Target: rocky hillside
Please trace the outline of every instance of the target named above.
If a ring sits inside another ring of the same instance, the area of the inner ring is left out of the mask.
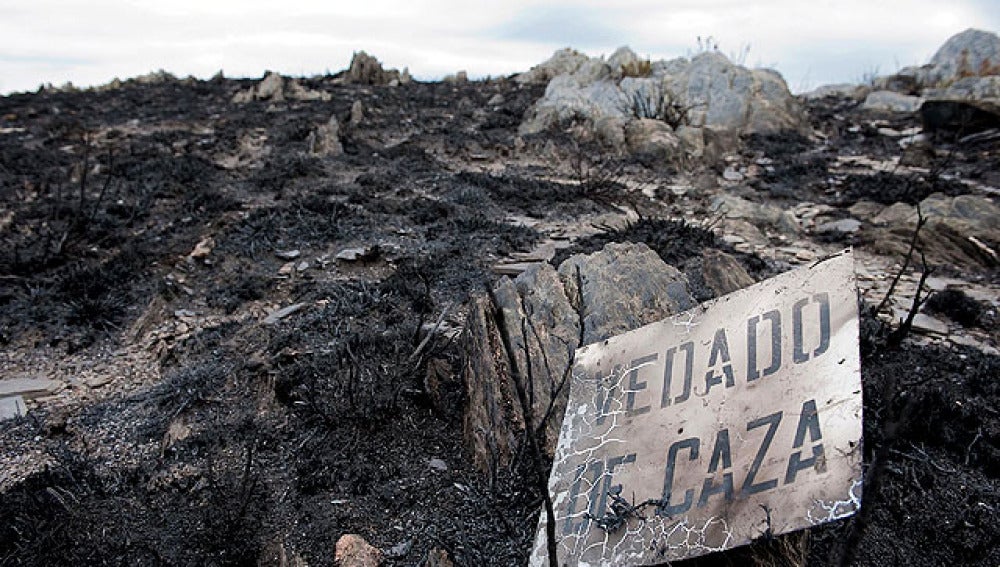
[[[853,245],[860,288],[867,476],[862,512],[849,519],[774,539],[764,532],[753,546],[692,561],[698,564],[998,564],[1000,492],[1000,326],[1000,39],[971,29],[949,40],[929,64],[861,85],[833,86],[796,98],[774,71],[745,69],[712,50],[687,59],[648,62],[624,47],[605,59],[565,49],[522,75],[472,82],[461,73],[437,83],[420,83],[361,52],[344,72],[323,77],[191,80],[156,74],[88,90],[46,89],[0,100],[0,565],[160,564],[267,565],[517,565],[528,561],[566,393],[560,384],[577,346],[617,334]],[[528,386],[533,395],[528,404],[501,403]]]

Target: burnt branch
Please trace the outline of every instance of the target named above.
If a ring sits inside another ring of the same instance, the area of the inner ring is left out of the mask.
[[[487,288],[493,309],[493,316],[497,324],[511,371],[511,379],[515,386],[523,417],[528,448],[533,458],[537,486],[542,495],[546,517],[546,532],[548,563],[552,567],[559,567],[555,530],[555,516],[553,503],[548,488],[548,470],[532,422],[532,412],[524,386],[523,380],[532,381],[532,375],[530,354],[526,348],[526,364],[528,377],[520,376],[509,333],[502,319],[495,294]],[[527,330],[525,322],[522,318],[521,333],[526,345],[527,343]]]
[[[875,314],[880,313],[887,305],[894,293],[900,279],[907,270],[912,259],[913,254],[917,247],[919,240],[919,235],[921,230],[927,222],[927,218],[923,214],[918,203],[917,208],[918,220],[910,241],[909,247],[902,266],[895,276],[886,294],[874,311]]]

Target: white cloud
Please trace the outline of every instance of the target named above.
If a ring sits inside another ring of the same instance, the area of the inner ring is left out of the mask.
[[[267,68],[290,74],[313,74],[345,68],[353,51],[364,49],[394,68],[408,66],[417,77],[433,78],[465,68],[474,76],[507,74],[527,68],[549,56],[554,49],[569,45],[594,53],[607,53],[622,43],[654,58],[680,56],[696,47],[696,36],[714,36],[723,52],[732,53],[749,44],[748,63],[775,64],[794,87],[807,77],[813,82],[854,80],[874,66],[889,72],[897,65],[923,63],[947,37],[970,26],[996,30],[1000,17],[982,0],[943,2],[928,0],[839,0],[750,2],[730,0],[627,0],[613,4],[594,0],[555,3],[526,0],[498,2],[435,0],[423,2],[392,0],[281,2],[257,0],[98,0],[85,3],[67,0],[35,0],[4,8],[0,25],[0,92],[32,89],[42,82],[93,84],[163,68],[180,75],[209,76],[221,67],[230,76],[260,76]]]

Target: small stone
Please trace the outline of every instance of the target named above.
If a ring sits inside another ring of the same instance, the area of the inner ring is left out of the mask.
[[[94,389],[99,388],[106,385],[112,381],[112,377],[108,375],[101,375],[100,376],[96,376],[83,380],[89,387]]]
[[[444,471],[448,470],[448,465],[441,459],[437,458],[433,458],[429,460],[428,465],[432,469],[440,471]]]
[[[161,451],[168,449],[178,442],[185,440],[192,434],[192,428],[180,416],[171,422],[161,441]]]
[[[406,540],[394,546],[389,550],[388,555],[393,558],[398,558],[406,556],[409,552],[412,547],[413,541],[411,540]]]
[[[727,167],[724,171],[722,176],[725,180],[730,181],[736,182],[744,180],[744,175],[737,171],[731,167]]]
[[[914,317],[912,325],[913,330],[925,334],[947,335],[949,331],[947,324],[937,319],[923,313],[919,313]]]
[[[922,133],[917,133],[919,134],[908,135],[898,140],[898,145],[902,148],[906,148],[909,146],[917,144],[921,144],[927,141],[928,137]]]
[[[856,218],[872,218],[876,216],[884,210],[885,206],[871,201],[861,200],[856,203],[849,208],[849,211],[852,216]]]
[[[287,262],[279,268],[278,273],[280,275],[286,276],[292,274],[294,270],[295,266],[295,262]]]
[[[861,222],[855,219],[848,218],[829,222],[820,225],[816,228],[816,232],[836,232],[848,234],[857,232],[861,226]]]
[[[355,534],[345,534],[338,539],[335,549],[335,563],[341,567],[377,567],[383,563],[383,555],[380,550],[372,546],[360,536]]]
[[[334,257],[339,260],[350,262],[371,260],[378,255],[378,247],[374,246],[366,246],[364,247],[359,247],[347,248],[342,250]]]
[[[912,219],[917,219],[916,207],[902,202],[897,202],[885,208],[873,218],[873,223],[880,225],[894,225],[908,222]]]
[[[196,244],[196,245],[189,255],[190,258],[197,260],[206,258],[211,252],[215,245],[214,239],[210,237],[206,237]]]
[[[298,303],[276,310],[271,313],[264,319],[263,323],[266,325],[271,325],[276,323],[288,316],[297,312],[308,305],[305,303]]]
[[[56,392],[63,386],[62,382],[41,378],[37,379],[33,378],[14,378],[0,380],[0,396],[17,396],[29,398],[35,398]]]
[[[795,258],[799,260],[806,261],[810,261],[816,258],[816,254],[810,250],[804,249],[799,249],[795,254]]]
[[[276,251],[275,254],[278,258],[285,260],[293,260],[298,258],[301,254],[300,250],[294,249],[295,250],[281,251]]]
[[[19,395],[10,397],[0,398],[0,421],[11,419],[24,416],[27,412],[23,397]]]
[[[934,291],[942,291],[951,286],[959,287],[963,282],[954,278],[932,277],[928,277],[925,282],[927,288]]]
[[[364,109],[363,105],[360,100],[356,100],[352,105],[350,111],[350,117],[349,121],[351,125],[356,126],[360,124],[364,117]]]
[[[492,106],[498,106],[504,104],[505,100],[502,94],[498,93],[492,97],[488,100],[487,105]]]
[[[702,276],[706,286],[710,288],[718,297],[754,284],[754,280],[732,256],[724,252],[706,247],[702,254]]]
[[[424,565],[427,567],[455,567],[446,550],[436,548],[429,551]]]
[[[310,268],[310,265],[308,261],[301,261],[296,267],[296,271],[300,272],[304,272]]]
[[[196,317],[196,312],[188,309],[178,309],[180,310],[175,310],[174,315],[177,318],[187,318]]]

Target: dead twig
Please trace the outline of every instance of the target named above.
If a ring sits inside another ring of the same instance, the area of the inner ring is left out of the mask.
[[[922,267],[922,272],[911,307],[906,318],[897,329],[890,333],[888,340],[890,345],[899,345],[910,332],[912,328],[912,323],[920,309],[927,300],[922,294],[927,279],[934,270],[927,265],[926,257],[922,249],[920,252]]]
[[[895,276],[886,294],[874,311],[875,314],[880,313],[886,306],[890,300],[901,277],[905,273],[908,268],[917,245],[920,231],[927,222],[927,218],[923,216],[919,203],[917,206],[918,221],[912,236],[909,247],[902,266]]]
[[[493,308],[493,312],[510,367],[511,379],[514,384],[522,412],[528,446],[533,458],[537,485],[543,497],[546,517],[546,535],[548,562],[550,567],[559,567],[555,529],[555,516],[553,503],[548,488],[548,473],[535,431],[532,418],[532,409],[529,405],[523,381],[526,379],[533,382],[530,354],[526,348],[526,358],[527,376],[523,377],[520,374],[508,330],[504,324],[497,299],[491,289],[487,289]],[[523,341],[527,344],[527,330],[525,322],[522,318],[521,332]]]
[[[971,452],[973,447],[979,440],[982,436],[982,429],[983,428],[979,427],[976,434],[973,439],[968,446],[964,462],[965,467],[969,465],[971,457]]]
[[[453,303],[449,303],[443,310],[432,329],[427,332],[425,336],[408,358],[408,361],[411,362],[416,359],[421,352],[426,346],[434,335],[438,332],[443,323],[445,318],[453,305]]]

